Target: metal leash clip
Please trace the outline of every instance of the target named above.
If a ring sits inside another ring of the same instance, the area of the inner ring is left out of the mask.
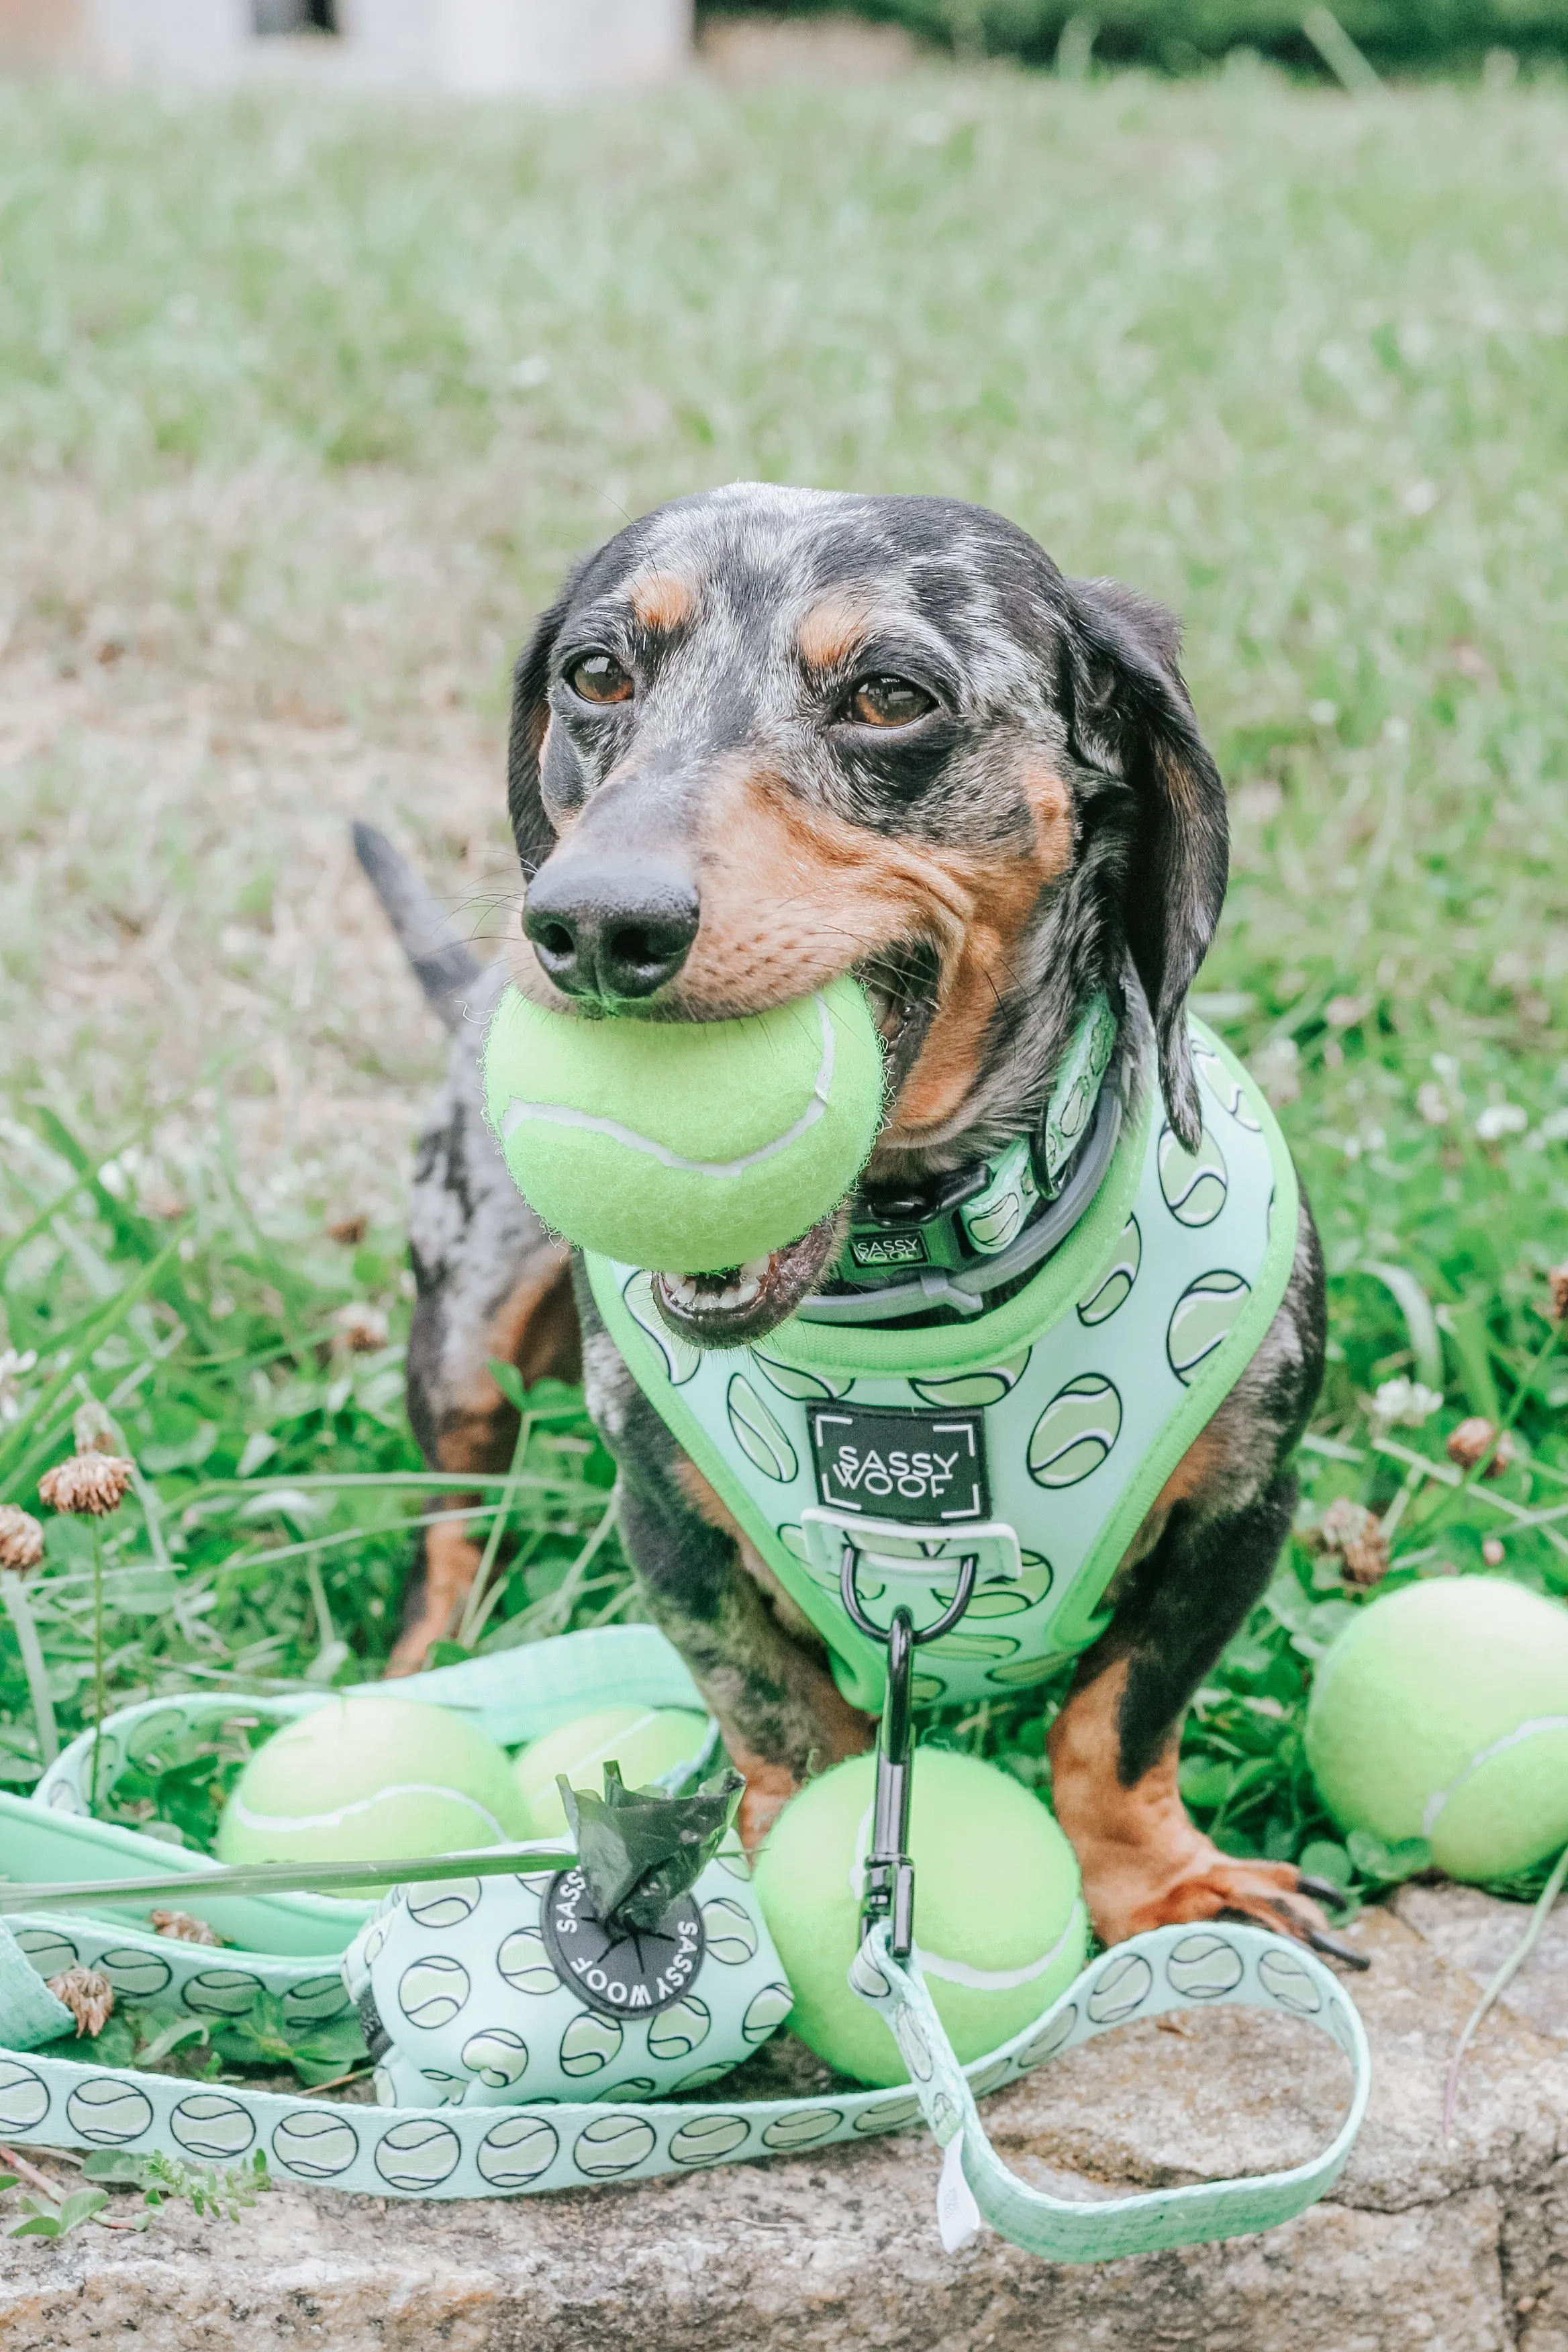
[[[886,1688],[877,1750],[877,1777],[871,1843],[865,1868],[861,1927],[863,1937],[879,1919],[889,1920],[889,1953],[900,1961],[910,1958],[913,1942],[914,1866],[908,1851],[913,1739],[910,1685],[914,1650],[952,1632],[963,1617],[974,1589],[979,1562],[977,1553],[967,1553],[961,1560],[954,1596],[941,1616],[928,1626],[917,1630],[909,1606],[898,1603],[885,1630],[869,1618],[860,1600],[856,1582],[862,1555],[853,1541],[845,1541],[840,1564],[840,1595],[845,1611],[859,1633],[888,1648]]]

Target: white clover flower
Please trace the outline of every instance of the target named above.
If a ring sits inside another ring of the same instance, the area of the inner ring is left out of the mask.
[[[1529,1125],[1529,1114],[1522,1107],[1506,1102],[1487,1105],[1477,1118],[1475,1131],[1479,1139],[1487,1143],[1495,1143],[1509,1136],[1523,1133]]]
[[[1442,1393],[1403,1376],[1384,1381],[1370,1401],[1370,1416],[1382,1431],[1395,1427],[1420,1428],[1443,1403]]]
[[[22,1409],[21,1383],[25,1376],[36,1367],[37,1360],[37,1352],[33,1350],[23,1352],[8,1349],[0,1351],[0,1422],[14,1422],[19,1418]]]
[[[1281,1037],[1272,1040],[1253,1055],[1250,1066],[1254,1076],[1270,1103],[1278,1108],[1285,1107],[1300,1097],[1300,1049],[1293,1038]]]

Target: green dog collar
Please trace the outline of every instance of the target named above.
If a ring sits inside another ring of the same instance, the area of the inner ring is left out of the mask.
[[[1036,1134],[1016,1138],[998,1157],[920,1188],[866,1187],[852,1201],[848,1234],[837,1270],[837,1288],[805,1303],[801,1321],[862,1324],[899,1318],[936,1304],[970,1315],[981,1312],[986,1293],[1034,1268],[1069,1228],[1101,1178],[1118,1131],[1113,1105],[1101,1102],[1101,1089],[1115,1045],[1118,1024],[1107,995],[1098,992],[1085,1007]]]

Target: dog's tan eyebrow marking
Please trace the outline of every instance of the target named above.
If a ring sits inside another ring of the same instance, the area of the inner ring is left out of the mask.
[[[797,648],[803,659],[811,667],[827,671],[849,662],[865,637],[868,624],[865,611],[846,598],[833,597],[817,604],[803,618],[796,634]]]
[[[690,619],[697,604],[696,590],[690,582],[676,573],[657,571],[642,574],[632,582],[629,592],[632,609],[638,622],[650,631],[671,631]]]

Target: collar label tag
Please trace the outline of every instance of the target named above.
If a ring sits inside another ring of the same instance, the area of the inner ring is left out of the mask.
[[[897,1231],[852,1233],[849,1241],[849,1255],[858,1268],[922,1265],[928,1262],[928,1253],[922,1233],[918,1227]]]
[[[987,1519],[990,1512],[984,1414],[981,1410],[934,1412],[860,1407],[837,1402],[810,1407],[808,1420],[819,1500],[831,1509],[908,1524],[969,1524]]]

